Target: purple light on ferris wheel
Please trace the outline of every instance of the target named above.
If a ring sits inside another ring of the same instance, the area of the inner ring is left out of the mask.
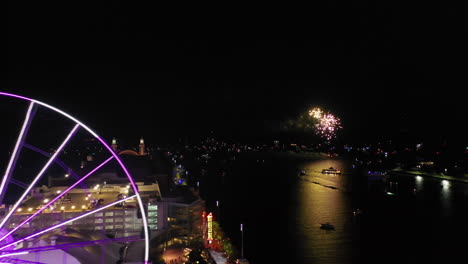
[[[19,199],[9,211],[7,215],[2,221],[0,224],[0,230],[4,225],[9,219],[13,213],[21,203],[40,178],[42,175],[48,168],[55,158],[62,150],[77,130],[79,128],[79,124],[76,124],[72,130],[65,139],[59,147],[55,152],[50,158],[46,164],[31,183],[20,198]]]
[[[139,194],[138,189],[136,184],[132,178],[129,172],[115,152],[113,151],[111,147],[107,145],[105,141],[103,140],[98,136],[95,137],[110,151],[115,158],[116,156],[116,160],[124,171],[131,184],[138,202],[140,209],[142,213],[141,218],[143,222],[143,229],[145,237],[145,264],[148,264],[149,254],[149,236],[147,219],[145,214],[145,210],[143,206],[143,202],[140,195]]]
[[[25,261],[20,262],[19,263],[17,259],[12,259],[8,257],[6,259],[10,262],[0,262],[0,264],[10,264],[17,263],[38,264],[45,264],[42,262],[35,262],[31,261],[23,262]],[[10,259],[12,260],[9,260]]]
[[[26,251],[30,253],[46,251],[50,251],[60,249],[69,249],[73,248],[89,246],[98,245],[103,245],[111,243],[123,243],[128,242],[139,241],[144,240],[138,236],[133,236],[131,237],[127,237],[108,239],[88,241],[83,241],[71,243],[65,243],[67,244],[62,243],[58,244],[45,246],[30,248],[23,248],[10,250],[6,251],[1,251],[6,254],[13,253],[18,253]]]
[[[56,157],[54,161],[54,162],[60,166],[66,171],[75,179],[79,179],[82,178],[78,176],[71,168],[66,165],[57,157]],[[33,146],[26,143],[23,143],[23,147],[24,147],[28,148],[45,156],[50,158],[51,154],[48,153],[38,148]],[[15,183],[13,179],[9,180],[13,183],[18,185],[19,184]],[[86,189],[87,187],[86,185],[82,185],[83,189]],[[21,188],[27,188],[27,186],[25,186]]]
[[[34,102],[31,102],[27,111],[27,113],[18,137],[14,148],[12,153],[0,186],[0,198],[1,196],[0,202],[2,202],[4,194],[5,189],[6,189],[5,185],[7,181],[10,177],[12,171],[11,170],[14,166],[16,162],[17,157],[19,153],[18,151],[22,142],[24,139],[28,125],[30,121],[32,110],[34,106]]]
[[[17,226],[2,237],[0,238],[0,242],[18,229],[25,224],[34,217],[50,206],[52,204],[59,199],[64,195],[67,193],[77,185],[83,181],[92,174],[106,164],[115,157],[112,156],[109,158],[80,179],[80,180],[76,182],[64,191],[60,193],[57,197],[50,201],[40,209]]]
[[[116,201],[101,207],[97,209],[67,220],[67,221],[61,223],[53,226],[28,236],[16,241],[7,244],[0,247],[0,251],[8,247],[15,245],[24,241],[35,237],[52,230],[72,222],[100,211],[117,204],[136,197],[136,195],[133,195],[126,198],[122,199]],[[4,256],[0,255],[0,258]]]
[[[28,254],[30,252],[28,251],[24,251],[20,252],[11,253],[0,255],[0,258],[8,257],[13,256]]]

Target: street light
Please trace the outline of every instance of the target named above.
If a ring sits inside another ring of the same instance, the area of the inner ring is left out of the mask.
[[[216,203],[217,211],[218,218],[218,222],[221,224],[220,210],[219,207],[219,202],[217,199]]]
[[[243,224],[240,224],[241,238],[241,259],[245,258],[244,257],[243,248]]]

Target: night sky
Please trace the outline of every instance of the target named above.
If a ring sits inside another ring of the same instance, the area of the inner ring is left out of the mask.
[[[6,73],[2,78],[1,90],[31,97],[53,105],[74,115],[109,140],[113,136],[135,138],[142,136],[155,141],[213,132],[222,135],[244,135],[268,133],[268,126],[306,112],[309,107],[322,106],[342,118],[347,137],[351,139],[389,135],[409,126],[413,133],[430,137],[462,137],[467,113],[464,92],[466,88],[465,72],[467,27],[460,9],[444,6],[417,8],[379,5],[371,2],[348,4],[327,1],[321,6],[274,10],[252,11],[213,12],[185,14],[176,9],[167,9],[141,5],[132,6],[115,1],[85,6],[48,6],[42,2],[26,8],[18,3],[9,5],[8,20]]]

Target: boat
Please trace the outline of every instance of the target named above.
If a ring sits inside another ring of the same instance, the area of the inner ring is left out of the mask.
[[[354,210],[353,213],[354,216],[360,215],[364,212],[362,210],[358,208],[359,209]]]
[[[334,226],[328,222],[324,223],[321,223],[320,229],[333,230],[336,228]]]
[[[375,170],[375,171],[370,170],[366,173],[370,176],[385,176],[387,173],[384,171]]]
[[[327,169],[323,169],[322,172],[322,173],[327,174],[341,174],[341,171],[332,167],[331,167]]]
[[[306,171],[304,170],[300,170],[299,173],[299,175],[304,176],[302,175],[306,175]]]
[[[390,176],[386,173],[388,172],[377,170],[371,170],[367,171],[367,177],[369,181],[386,181],[389,177]]]

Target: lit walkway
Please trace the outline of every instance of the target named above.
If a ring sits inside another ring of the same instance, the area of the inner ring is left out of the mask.
[[[402,175],[413,176],[417,176],[417,175],[435,178],[448,180],[453,181],[468,183],[468,179],[464,179],[459,177],[455,177],[442,174],[430,173],[425,172],[421,171],[415,171],[407,170],[395,169],[390,172]]]
[[[167,248],[163,253],[163,258],[165,263],[168,264],[180,264],[185,263],[186,259],[184,256],[184,249],[182,248]]]

